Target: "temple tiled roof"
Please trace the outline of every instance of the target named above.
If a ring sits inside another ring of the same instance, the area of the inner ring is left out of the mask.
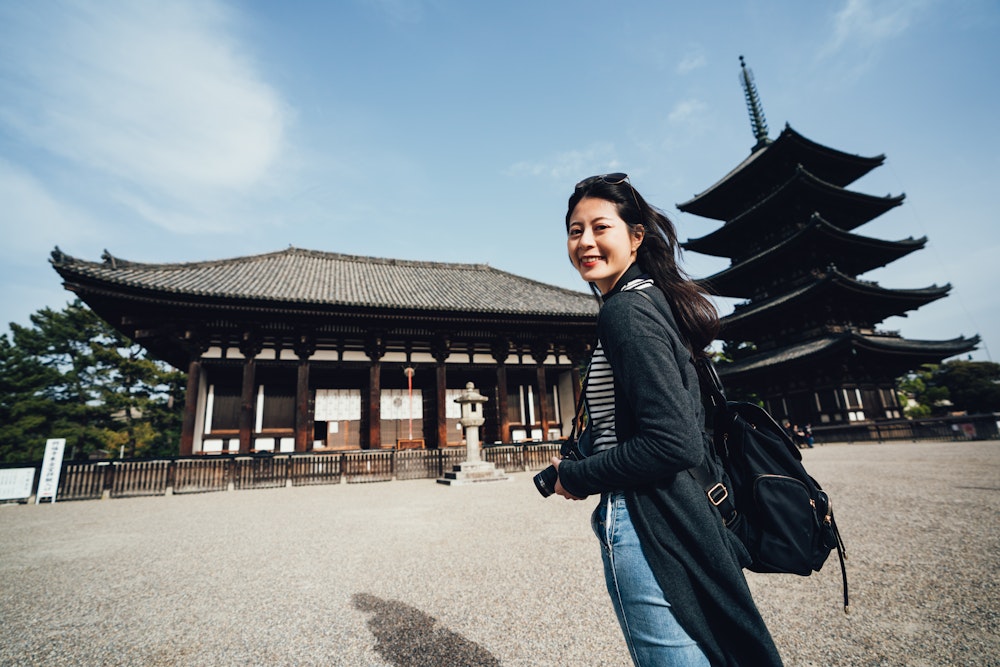
[[[104,252],[103,262],[90,262],[70,257],[56,248],[50,261],[67,283],[83,283],[92,288],[97,285],[164,298],[186,297],[205,301],[228,300],[262,302],[274,305],[306,305],[523,315],[595,315],[598,305],[590,294],[564,289],[504,272],[487,265],[413,261],[347,255],[291,247],[277,252],[203,262],[151,264],[122,260]]]

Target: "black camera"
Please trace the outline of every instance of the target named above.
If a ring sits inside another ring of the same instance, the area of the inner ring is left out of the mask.
[[[554,493],[555,489],[555,485],[558,479],[558,472],[554,465],[550,465],[534,476],[533,481],[539,493],[544,497],[548,497]],[[562,444],[560,451],[561,458],[565,460],[581,460],[585,457],[581,452],[575,439],[571,438]]]

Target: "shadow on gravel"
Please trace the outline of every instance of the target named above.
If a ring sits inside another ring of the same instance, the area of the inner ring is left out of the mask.
[[[488,667],[499,666],[500,662],[481,646],[439,625],[436,619],[417,609],[398,601],[384,600],[370,594],[361,593],[353,595],[352,602],[358,610],[372,613],[367,624],[376,639],[375,650],[383,659],[397,667],[439,667],[443,665],[474,667]]]

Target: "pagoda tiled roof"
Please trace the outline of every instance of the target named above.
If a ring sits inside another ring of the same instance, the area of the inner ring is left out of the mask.
[[[812,281],[772,298],[737,306],[733,313],[723,318],[721,322],[723,337],[727,339],[754,340],[781,329],[783,323],[808,321],[813,312],[822,311],[821,321],[833,318],[843,321],[874,325],[893,315],[901,315],[947,295],[951,288],[949,284],[915,289],[889,289],[872,282],[857,280],[832,268]]]
[[[68,256],[56,248],[50,261],[67,283],[157,298],[213,303],[229,301],[281,307],[306,306],[491,314],[495,315],[594,316],[598,308],[592,295],[565,289],[508,273],[483,264],[444,263],[357,256],[290,247],[276,252],[209,261],[182,263],[141,263],[120,259],[105,252],[102,262],[90,262]]]
[[[886,334],[866,334],[855,331],[837,333],[795,343],[778,349],[769,350],[730,364],[717,364],[717,370],[722,378],[735,382],[749,375],[764,373],[778,373],[780,368],[794,365],[804,368],[818,368],[824,358],[841,359],[846,355],[863,355],[859,363],[864,364],[869,355],[873,363],[894,365],[900,373],[927,363],[938,363],[944,359],[974,350],[980,340],[979,335],[968,338],[964,336],[948,340],[914,340]]]
[[[689,240],[682,244],[685,249],[704,254],[731,258],[745,255],[769,235],[781,234],[782,229],[792,225],[803,224],[814,214],[818,213],[831,224],[845,231],[851,231],[902,203],[905,195],[879,197],[844,189],[819,178],[799,165],[780,186],[754,205],[741,212],[722,226],[706,236]]]
[[[720,220],[730,220],[762,193],[770,191],[797,166],[801,165],[825,181],[840,187],[845,187],[884,162],[885,155],[865,157],[840,151],[815,142],[798,133],[787,125],[775,140],[756,150],[715,184],[686,202],[677,205],[680,210],[695,215]]]
[[[838,270],[849,275],[858,275],[886,265],[923,247],[927,241],[926,237],[889,241],[860,235],[845,231],[831,224],[818,214],[814,214],[806,225],[776,245],[735,263],[721,271],[698,281],[714,294],[730,297],[750,298],[760,284],[768,282],[767,277],[788,274],[790,266],[798,266],[823,257],[825,265],[834,257]]]

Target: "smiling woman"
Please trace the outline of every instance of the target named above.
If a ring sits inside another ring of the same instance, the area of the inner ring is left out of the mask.
[[[583,278],[600,292],[601,308],[598,318],[598,341],[590,358],[584,392],[587,426],[579,440],[582,459],[552,459],[558,474],[554,492],[572,501],[600,495],[590,522],[601,546],[607,589],[635,666],[703,667],[724,664],[781,665],[781,660],[747,586],[741,568],[750,561],[744,548],[726,526],[689,469],[705,469],[712,480],[722,480],[721,468],[703,428],[705,417],[694,357],[704,355],[718,328],[718,318],[708,298],[678,267],[676,230],[664,213],[646,203],[624,174],[610,174],[581,180],[569,200],[566,218],[569,257]]]

